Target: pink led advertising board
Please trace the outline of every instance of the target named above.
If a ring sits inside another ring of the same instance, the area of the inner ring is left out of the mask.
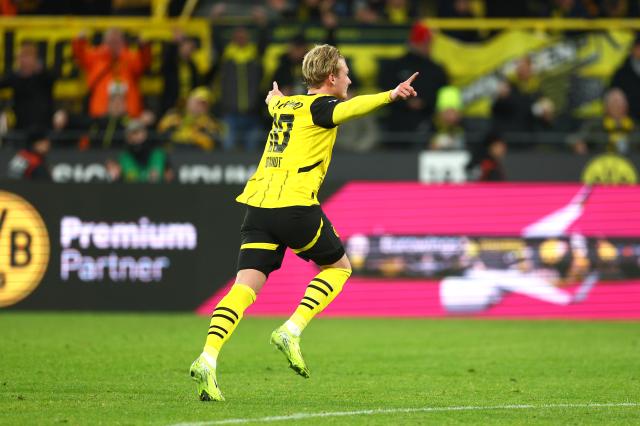
[[[495,184],[427,185],[416,183],[354,182],[346,185],[322,206],[343,241],[353,267],[353,274],[341,294],[322,315],[335,316],[427,317],[468,316],[511,318],[640,319],[640,187],[590,187],[572,184]],[[288,250],[281,269],[273,273],[255,303],[247,311],[248,315],[288,315],[295,309],[309,281],[318,271],[317,267],[300,259]],[[199,313],[208,314],[226,291],[228,285],[198,308]]]

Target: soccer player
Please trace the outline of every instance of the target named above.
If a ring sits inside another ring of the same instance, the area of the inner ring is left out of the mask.
[[[337,132],[337,126],[349,120],[363,116],[391,102],[415,97],[417,93],[411,85],[418,73],[412,75],[394,89],[377,94],[360,96],[347,100],[347,91],[351,82],[347,65],[337,48],[325,44],[314,48],[305,55],[302,66],[302,75],[309,89],[306,95],[283,96],[275,81],[265,100],[273,122],[261,160],[255,173],[249,180],[236,201],[248,205],[241,231],[241,242],[235,283],[214,309],[204,350],[191,366],[190,373],[197,384],[198,397],[204,401],[224,401],[216,379],[216,362],[219,351],[229,338],[271,273],[280,268],[287,246],[306,261],[313,260],[321,270],[309,283],[304,295],[293,315],[271,334],[271,341],[286,357],[292,369],[305,378],[310,375],[300,349],[300,335],[313,317],[320,312],[336,297],[351,274],[351,266],[338,235],[319,205],[318,192],[328,169]]]

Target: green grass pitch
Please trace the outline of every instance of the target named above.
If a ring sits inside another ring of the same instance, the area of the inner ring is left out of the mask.
[[[287,366],[284,357],[268,344],[270,333],[282,319],[245,318],[219,358],[218,378],[227,402],[205,403],[198,401],[188,373],[189,365],[200,351],[209,319],[185,314],[85,314],[4,312],[0,314],[0,424],[16,425],[45,424],[133,424],[172,425],[180,423],[207,425],[236,418],[226,424],[341,425],[498,424],[640,424],[640,323],[617,322],[500,321],[486,320],[316,319],[303,335],[303,350],[311,371],[311,380],[298,377]],[[628,405],[587,406],[595,403]]]

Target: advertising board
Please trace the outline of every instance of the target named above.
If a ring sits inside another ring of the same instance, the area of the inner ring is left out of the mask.
[[[640,188],[636,186],[619,187],[570,184],[500,184],[428,185],[406,182],[353,182],[344,186],[324,204],[324,210],[343,240],[353,268],[353,274],[339,297],[328,308],[325,314],[341,316],[426,316],[473,315],[489,317],[640,319]],[[297,305],[307,284],[319,269],[288,252],[281,270],[275,272],[248,313],[255,315],[288,315]],[[208,314],[221,296],[220,291],[200,306],[199,312]]]
[[[75,185],[53,184],[3,183],[0,187],[0,307],[23,309],[140,310],[190,310],[234,273],[237,252],[238,232],[244,211],[233,199],[241,189],[236,186],[124,185],[108,184]]]

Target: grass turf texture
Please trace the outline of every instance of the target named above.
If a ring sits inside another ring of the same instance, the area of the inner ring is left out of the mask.
[[[318,319],[312,323],[303,336],[303,350],[312,373],[309,381],[295,375],[288,367],[283,356],[268,345],[269,334],[282,320],[246,318],[219,356],[218,379],[227,401],[223,403],[203,403],[197,400],[195,387],[188,376],[188,367],[200,351],[209,319],[190,315],[43,314],[38,313],[0,313],[0,424],[167,424],[310,413],[424,407],[568,404],[640,402],[640,323],[605,322],[489,321],[467,320]],[[483,411],[459,411],[398,413],[289,420],[270,424],[394,425],[403,424],[639,424],[640,407],[500,409]]]

